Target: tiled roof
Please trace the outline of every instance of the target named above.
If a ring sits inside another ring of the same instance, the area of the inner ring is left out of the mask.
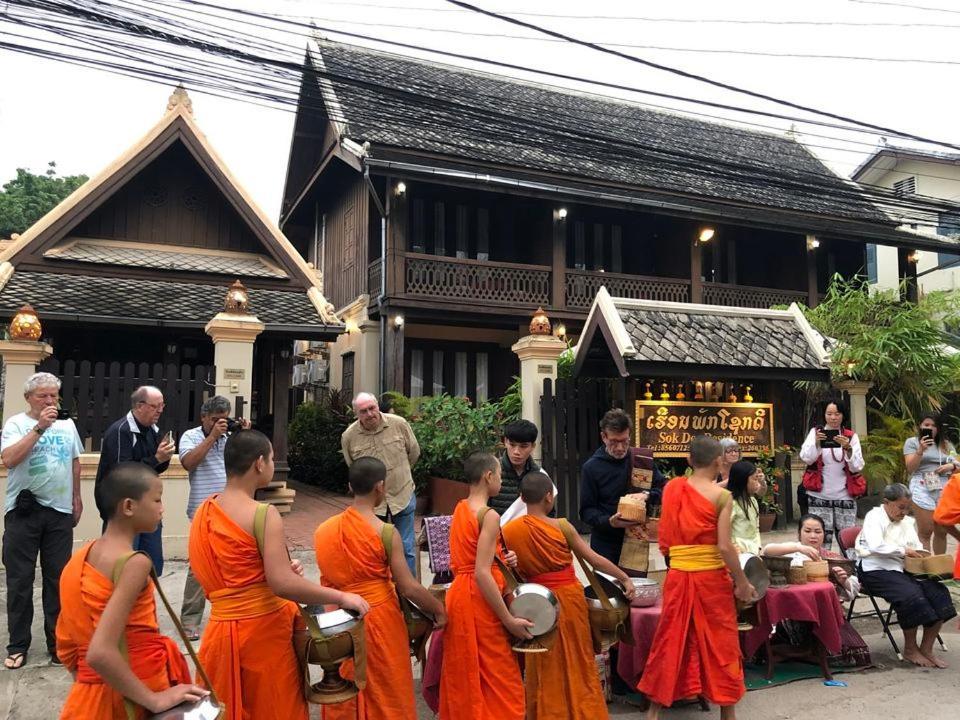
[[[126,247],[116,244],[105,244],[100,242],[79,240],[65,247],[54,248],[43,254],[45,258],[99,264],[152,268],[166,270],[211,273],[242,277],[287,278],[285,273],[260,255],[235,253],[229,254],[206,253],[173,248],[146,247],[139,245]]]
[[[227,286],[112,277],[24,271],[15,271],[0,293],[0,313],[9,316],[24,303],[29,302],[41,316],[75,316],[79,319],[108,322],[112,319],[142,319],[145,323],[160,321],[170,326],[204,324],[222,309]],[[269,328],[280,329],[284,326],[314,326],[321,331],[325,325],[304,290],[281,291],[250,288],[250,310]]]
[[[394,147],[507,166],[747,204],[892,225],[892,221],[870,202],[853,193],[855,186],[836,176],[795,139],[658,111],[622,101],[550,87],[318,39],[320,58],[313,58],[318,72],[332,86],[334,97],[325,92],[332,119],[346,123],[346,136],[359,143],[371,142],[370,155],[376,159],[378,148]],[[785,186],[765,178],[749,177],[728,167],[730,163],[771,171],[808,183],[812,173],[821,187]],[[558,125],[576,129],[567,143]],[[595,141],[584,141],[583,134],[597,136]]]
[[[752,368],[776,368],[798,370],[822,370],[823,366],[796,320],[786,313],[776,315],[762,311],[751,313],[740,310],[703,312],[693,308],[689,311],[653,309],[614,299],[615,306],[636,351],[631,361],[685,363]]]

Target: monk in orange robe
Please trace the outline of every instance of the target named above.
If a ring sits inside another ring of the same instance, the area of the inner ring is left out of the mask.
[[[191,526],[189,545],[190,566],[211,605],[211,616],[202,638],[199,657],[219,698],[227,705],[227,720],[308,720],[308,710],[302,683],[302,674],[293,644],[294,632],[304,627],[296,604],[333,604],[365,613],[369,606],[361,597],[319,586],[303,578],[300,564],[291,562],[286,550],[281,518],[275,508],[267,506],[261,554],[254,522],[260,505],[253,499],[256,489],[268,485],[274,474],[273,449],[267,437],[256,430],[243,430],[231,435],[223,451],[227,480],[223,493],[210,497],[198,508]]]
[[[596,666],[584,590],[574,571],[572,551],[573,547],[592,567],[620,579],[630,597],[635,591],[623,570],[591,550],[569,523],[548,516],[554,504],[553,483],[543,472],[535,471],[524,476],[520,485],[521,496],[528,513],[504,525],[503,535],[508,547],[518,554],[518,573],[528,582],[541,584],[552,590],[558,601],[559,615],[554,646],[546,653],[532,653],[525,656],[526,720],[599,720],[609,717]]]
[[[665,487],[659,529],[660,551],[669,559],[670,567],[664,587],[661,616],[638,689],[652,701],[647,720],[657,720],[661,706],[669,706],[679,699],[701,696],[720,706],[722,720],[734,720],[736,704],[745,692],[734,598],[747,602],[754,598],[755,590],[745,577],[731,539],[731,494],[714,482],[720,470],[721,447],[718,441],[707,436],[695,436],[690,443],[689,462],[693,469],[693,476],[675,478]]]
[[[476,452],[465,461],[465,474],[470,486],[469,497],[456,505],[450,528],[450,557],[454,580],[446,595],[448,623],[445,633],[441,671],[439,720],[521,720],[525,714],[524,690],[517,660],[511,649],[510,636],[530,640],[528,620],[512,617],[503,600],[504,578],[494,564],[495,552],[505,563],[516,564],[516,556],[513,552],[503,553],[497,548],[499,533],[499,515],[486,507],[490,498],[499,494],[501,487],[500,464],[497,458],[487,453]]]
[[[367,683],[356,699],[322,708],[324,720],[417,720],[407,629],[397,598],[397,591],[435,618],[438,628],[446,624],[445,606],[412,576],[406,561],[399,532],[376,517],[374,509],[382,503],[385,496],[386,467],[380,460],[370,457],[361,457],[354,460],[349,469],[349,482],[353,497],[352,507],[322,523],[313,534],[322,585],[359,594],[369,603],[371,609],[365,617],[367,660]],[[353,678],[352,660],[341,666],[341,676]]]
[[[102,537],[78,550],[67,564],[60,578],[61,611],[56,628],[57,655],[75,678],[60,716],[64,720],[110,720],[128,717],[124,698],[138,719],[167,709],[187,700],[198,700],[209,694],[202,688],[191,684],[189,669],[175,642],[159,633],[149,555],[132,551],[136,534],[154,532],[162,516],[162,482],[154,471],[141,463],[124,463],[115,467],[103,480],[99,493],[107,526]],[[126,640],[126,654],[120,650],[121,638]]]
[[[949,534],[955,534],[958,529],[956,525],[960,525],[960,472],[953,475],[943,490],[933,515],[934,522],[948,529]],[[960,579],[960,552],[958,552],[954,569],[954,579]]]

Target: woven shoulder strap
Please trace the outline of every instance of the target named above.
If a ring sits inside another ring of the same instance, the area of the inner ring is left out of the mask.
[[[602,586],[594,570],[586,561],[577,548],[573,540],[573,534],[577,531],[564,519],[559,519],[559,523],[560,529],[572,553],[577,559],[589,583],[601,605],[606,610],[611,610],[613,607],[608,595]]]
[[[383,523],[380,533],[381,540],[386,553],[387,561],[389,566],[392,557],[392,553],[394,529],[394,525],[387,523]]]
[[[254,535],[260,555],[263,556],[265,540],[265,528],[267,513],[269,507],[269,503],[259,503],[256,510],[254,520]]]

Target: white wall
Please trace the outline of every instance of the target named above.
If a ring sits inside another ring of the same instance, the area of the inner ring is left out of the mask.
[[[363,295],[356,301],[337,313],[348,326],[348,332],[340,335],[329,347],[329,376],[328,383],[331,388],[341,389],[343,355],[354,352],[354,394],[363,391],[379,394],[380,368],[380,333],[379,322],[370,320],[367,314],[367,296]]]

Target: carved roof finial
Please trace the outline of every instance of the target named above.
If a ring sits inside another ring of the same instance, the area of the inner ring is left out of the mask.
[[[193,112],[192,107],[192,102],[187,92],[181,82],[174,90],[168,99],[167,112],[174,110],[177,106],[182,106],[187,113],[192,116]]]

